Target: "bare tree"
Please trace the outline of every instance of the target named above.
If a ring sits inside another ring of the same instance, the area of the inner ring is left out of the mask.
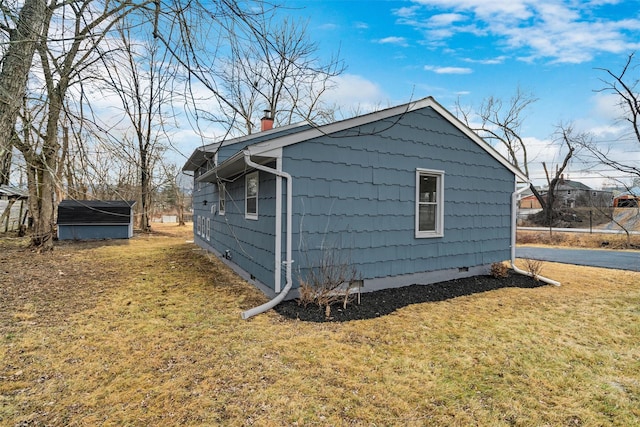
[[[499,98],[491,96],[483,101],[478,110],[474,113],[468,108],[464,108],[459,101],[455,104],[457,112],[467,126],[487,140],[498,142],[507,152],[509,161],[530,178],[529,169],[530,160],[526,144],[521,135],[526,109],[538,100],[533,94],[525,92],[518,86],[515,94],[506,102]],[[546,202],[532,183],[530,189],[543,207]],[[479,123],[476,123],[476,116]]]
[[[118,139],[117,150],[126,153],[131,152],[129,161],[137,166],[139,181],[140,218],[139,225],[143,231],[149,231],[154,189],[152,185],[155,166],[166,148],[167,137],[164,127],[165,121],[169,119],[163,107],[171,103],[171,93],[168,89],[175,72],[168,59],[165,50],[161,51],[159,43],[154,38],[143,40],[134,45],[135,38],[127,28],[120,28],[120,43],[122,48],[116,56],[116,62],[105,63],[106,76],[105,81],[108,91],[115,93],[121,101],[124,117],[123,121],[126,128],[124,136],[114,135]]]
[[[25,0],[20,11],[10,10],[6,3],[2,2],[1,8],[5,18],[5,23],[0,25],[0,29],[9,34],[8,48],[2,57],[0,75],[0,184],[8,184],[11,164],[12,144],[16,136],[15,131],[15,126],[19,111],[22,105],[22,100],[26,92],[27,82],[34,55],[46,22],[46,0]]]
[[[164,174],[166,178],[161,195],[163,204],[165,208],[172,208],[176,213],[179,226],[185,226],[185,209],[187,205],[187,200],[190,192],[188,188],[183,188],[183,182],[186,178],[175,164],[170,164],[166,165],[163,165],[164,170]],[[187,184],[192,186],[192,181],[188,179]]]
[[[525,110],[538,100],[533,94],[527,93],[518,87],[515,94],[506,102],[499,98],[491,96],[485,99],[473,117],[468,110],[462,107],[458,101],[456,107],[458,113],[469,127],[486,139],[499,142],[507,152],[509,160],[515,166],[529,176],[529,161],[527,147],[521,136],[521,130],[524,119]],[[479,124],[474,123],[474,117],[478,118]]]
[[[550,228],[554,223],[555,219],[554,214],[557,214],[556,192],[556,188],[561,181],[562,177],[579,147],[591,138],[588,133],[576,133],[572,125],[563,125],[561,124],[557,126],[557,138],[560,153],[566,146],[566,152],[561,162],[556,165],[555,173],[550,172],[545,162],[543,164],[548,185],[547,193],[544,204],[542,204],[543,210],[543,214],[546,223]]]
[[[617,97],[618,105],[623,113],[618,120],[624,124],[627,130],[622,136],[620,141],[628,146],[621,152],[637,152],[640,148],[640,77],[637,72],[640,65],[634,52],[628,55],[621,70],[617,72],[607,68],[596,68],[606,76],[600,79],[604,86],[597,92],[613,94]],[[603,143],[590,139],[581,142],[581,146],[594,158],[596,163],[603,165],[610,170],[620,172],[634,182],[640,182],[640,167],[637,161],[631,160],[618,152],[613,151]],[[623,221],[619,221],[614,210],[608,213],[607,217],[625,232],[627,237],[627,246],[631,246],[631,235],[628,225]],[[615,179],[618,183],[626,187],[627,191],[631,191],[631,186],[625,185],[623,181]],[[626,213],[621,217],[627,217]]]
[[[252,134],[265,111],[273,118],[276,124],[288,124],[298,121],[322,122],[323,112],[322,94],[332,85],[332,79],[345,71],[342,62],[337,58],[331,58],[327,63],[321,63],[316,56],[318,45],[308,39],[306,23],[291,20],[277,21],[274,15],[265,11],[240,35],[236,32],[230,33],[226,40],[230,47],[228,55],[224,57],[221,68],[216,74],[223,101],[220,102],[220,114],[209,115],[210,119],[220,123],[240,134]]]
[[[96,60],[95,52],[113,26],[133,9],[130,3],[104,3],[101,10],[98,3],[91,0],[82,2],[53,4],[46,8],[43,18],[43,31],[36,48],[41,69],[45,94],[40,99],[44,101],[42,115],[46,117],[42,131],[35,134],[33,140],[36,144],[30,144],[25,140],[15,143],[28,164],[36,171],[27,177],[37,180],[29,186],[34,227],[32,238],[32,245],[51,250],[53,244],[55,205],[54,195],[56,191],[60,144],[60,123],[64,110],[66,97],[70,86],[81,80],[83,71],[90,67]],[[30,127],[29,122],[24,122],[22,126]]]
[[[114,2],[99,0],[52,1],[47,5],[40,0],[26,0],[15,20],[15,29],[4,25],[0,28],[11,33],[11,44],[3,58],[0,85],[0,159],[5,164],[11,149],[7,141],[15,142],[25,159],[31,194],[30,206],[34,224],[32,243],[46,249],[52,248],[55,208],[55,192],[60,183],[60,159],[69,159],[66,155],[60,155],[60,150],[65,151],[60,124],[63,117],[74,115],[64,107],[71,87],[81,85],[88,75],[97,72],[93,66],[105,52],[99,49],[111,35],[115,24],[131,13],[139,12],[135,22],[143,32],[145,27],[168,48],[172,55],[184,68],[188,82],[194,76],[204,82],[210,67],[204,66],[203,57],[214,65],[215,59],[205,47],[209,43],[207,29],[217,25],[229,27],[229,22],[250,22],[252,14],[244,12],[243,7],[251,10],[253,3],[239,3],[227,0],[215,0],[205,5],[197,2],[142,0],[123,2]],[[18,123],[19,102],[26,98],[29,103],[24,103],[22,117]],[[39,86],[44,88],[43,93],[32,94]],[[28,88],[29,77],[35,81],[33,88]],[[2,167],[2,180],[6,180],[6,168]],[[219,96],[214,85],[210,86],[215,96]],[[197,25],[207,25],[204,30]],[[32,72],[37,66],[38,72]]]
[[[640,149],[640,76],[636,74],[639,65],[634,53],[630,53],[627,58],[625,63],[620,72],[615,72],[605,68],[598,68],[608,76],[601,79],[604,86],[598,92],[612,93],[617,96],[619,105],[623,112],[623,116],[619,119],[629,127],[629,132],[624,137],[632,135],[632,139],[637,144],[634,150]],[[584,146],[601,164],[635,178],[640,178],[640,165],[636,162],[618,158],[600,144],[590,143]]]

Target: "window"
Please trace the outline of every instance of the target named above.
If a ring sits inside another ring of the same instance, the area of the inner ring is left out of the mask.
[[[206,230],[205,237],[208,242],[210,239],[210,218],[207,217],[206,220]]]
[[[223,183],[219,184],[218,185],[219,201],[218,206],[219,204],[219,212],[218,210],[219,215],[224,215],[225,213],[226,189],[226,185]]]
[[[444,172],[422,169],[418,169],[416,175],[416,208],[415,233],[416,238],[442,237],[444,228],[443,227],[444,206],[443,199],[444,187],[443,183],[444,179]]]
[[[201,227],[200,216],[196,216],[196,233],[199,237],[201,234]]]
[[[258,173],[257,171],[247,175],[245,179],[245,218],[250,219],[258,219]]]

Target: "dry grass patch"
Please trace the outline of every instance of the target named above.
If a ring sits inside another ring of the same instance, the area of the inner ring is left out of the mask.
[[[612,234],[598,233],[596,229],[592,234],[587,233],[563,232],[553,231],[553,234],[546,231],[539,231],[517,230],[517,243],[520,244],[557,246],[579,248],[586,248],[627,249],[627,237],[623,234]],[[631,235],[630,244],[634,247],[640,247],[640,235]]]
[[[45,309],[44,293],[4,298],[2,304],[14,313],[35,311],[36,319],[2,318],[0,361],[0,425],[117,425],[362,425],[637,425],[640,418],[640,274],[545,263],[543,275],[563,282],[563,287],[509,288],[436,303],[415,304],[382,318],[344,323],[308,323],[286,320],[271,311],[247,321],[240,320],[240,312],[264,301],[264,297],[214,259],[210,260],[186,240],[188,233],[183,230],[175,236],[153,235],[137,237],[123,245],[77,244],[53,252],[48,263],[75,273],[67,291],[62,280],[49,295],[63,300],[64,316]],[[38,257],[27,253],[25,261],[38,265]],[[9,282],[3,289],[20,286],[20,282]],[[36,310],[23,310],[30,302]]]

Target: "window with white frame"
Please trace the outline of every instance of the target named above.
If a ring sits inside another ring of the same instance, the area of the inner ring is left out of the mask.
[[[417,169],[416,174],[416,201],[415,236],[418,238],[443,237],[444,213],[444,172],[440,171],[423,169]]]
[[[219,196],[218,205],[218,214],[220,215],[224,215],[225,213],[226,191],[226,186],[224,183],[220,183],[219,185],[218,183],[218,192]]]
[[[258,173],[257,171],[247,175],[245,179],[245,218],[250,219],[258,219]]]
[[[201,225],[200,216],[196,216],[196,233],[199,237],[201,234]]]
[[[205,237],[208,242],[210,239],[210,219],[208,216],[206,219],[206,233]]]

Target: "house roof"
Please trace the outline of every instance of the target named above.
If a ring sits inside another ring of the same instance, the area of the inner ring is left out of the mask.
[[[293,132],[297,132],[311,128],[311,124],[303,122],[275,128],[270,130],[225,140],[199,147],[194,151],[181,170],[186,171],[195,171],[212,158],[214,153],[221,147],[244,142],[252,144],[267,140],[271,140]]]
[[[567,180],[562,180],[561,182],[560,180],[560,185],[564,185],[565,186],[573,188],[571,189],[582,190],[592,190],[592,188],[582,183],[577,181]]]
[[[17,187],[12,186],[8,185],[0,185],[0,195],[4,196],[22,198],[28,198],[28,192]]]
[[[131,209],[135,205],[136,201],[121,201],[73,200],[67,199],[60,202],[58,206],[58,216],[57,223],[61,225],[84,224],[125,224],[130,222],[131,214]]]
[[[243,157],[245,150],[258,164],[276,156],[280,149],[290,145],[390,118],[396,116],[400,116],[409,112],[425,108],[432,108],[519,178],[522,182],[528,182],[527,178],[520,170],[505,159],[501,154],[431,97],[427,97],[420,100],[332,123],[319,126],[312,126],[308,124],[301,124],[289,126],[234,139],[222,142],[222,146],[245,142],[245,148],[224,161],[219,165],[198,178],[199,181],[206,181],[224,172],[227,176],[242,172],[244,165]],[[207,160],[197,162],[206,158],[207,152],[211,158],[211,152],[206,150],[216,150],[221,144],[213,144],[196,150],[182,170],[195,170]]]

